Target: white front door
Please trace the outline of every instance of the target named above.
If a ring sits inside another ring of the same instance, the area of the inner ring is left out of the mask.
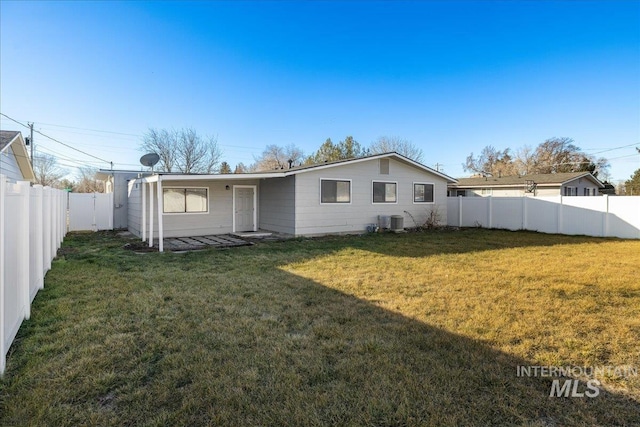
[[[234,186],[234,232],[252,231],[256,231],[255,224],[255,186]]]

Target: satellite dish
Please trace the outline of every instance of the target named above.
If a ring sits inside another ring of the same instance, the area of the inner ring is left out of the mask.
[[[150,167],[151,167],[153,172],[153,167],[159,162],[160,158],[160,156],[156,153],[149,153],[144,155],[140,158],[140,162],[143,166]]]

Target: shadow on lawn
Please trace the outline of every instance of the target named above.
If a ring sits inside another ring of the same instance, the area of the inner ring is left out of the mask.
[[[518,377],[516,369],[531,362],[494,349],[485,344],[406,317],[278,268],[280,264],[306,261],[326,252],[321,245],[300,256],[304,241],[183,255],[144,254],[147,281],[139,289],[124,291],[107,282],[109,297],[102,297],[103,288],[82,290],[82,298],[105,299],[101,316],[85,328],[101,328],[97,331],[117,343],[116,349],[104,345],[105,337],[87,343],[85,355],[97,350],[103,359],[90,375],[108,376],[100,390],[84,376],[71,378],[76,395],[67,401],[54,385],[70,387],[65,372],[73,372],[73,366],[46,370],[47,378],[29,378],[30,364],[21,361],[3,387],[0,410],[7,415],[6,424],[67,420],[67,424],[134,425],[457,425],[640,425],[640,403],[625,396],[600,390],[598,397],[549,398],[553,378]],[[154,269],[163,264],[181,265],[176,271],[190,272],[199,267],[211,274],[224,274],[229,281],[225,287],[216,286],[215,276],[206,283],[170,280],[152,282]],[[77,261],[100,266],[104,278],[127,270],[123,264],[141,265],[137,255],[122,256],[116,264],[99,253],[93,258],[78,254]],[[15,352],[40,328],[37,311],[51,309],[57,300],[45,297],[37,302],[28,332],[22,336]],[[365,238],[330,244],[333,251],[349,247],[384,252],[384,244]],[[41,409],[37,415],[28,407],[22,408],[21,394],[33,392],[20,384],[37,386]],[[131,304],[116,312],[108,308],[120,299]],[[389,253],[398,256],[427,256],[432,249],[420,254],[400,253],[389,247]],[[245,263],[253,263],[263,274],[253,276]],[[55,283],[55,293],[65,292],[65,283]],[[57,354],[70,365],[77,363],[73,357]],[[542,239],[526,239],[526,245],[541,245]],[[65,343],[63,353],[75,351],[72,344]],[[56,322],[70,322],[62,312]],[[577,390],[584,393],[587,384],[580,383]],[[65,328],[83,327],[76,322]],[[124,341],[125,332],[134,336]]]
[[[309,424],[407,425],[640,425],[640,403],[625,396],[600,390],[597,397],[549,397],[554,378],[562,386],[567,378],[556,377],[540,378],[517,376],[517,367],[533,365],[530,361],[496,350],[481,342],[446,331],[380,308],[362,300],[289,273],[278,271],[283,288],[270,290],[286,297],[279,311],[266,313],[261,309],[258,294],[253,309],[262,314],[256,318],[276,320],[273,325],[281,334],[279,345],[255,346],[252,350],[265,356],[260,369],[273,403],[290,400],[291,390],[284,389],[276,382],[269,384],[269,380],[280,376],[297,378],[298,394],[297,407],[284,419],[278,413],[270,414],[279,424],[305,425],[309,423],[308,415],[313,413],[316,418]],[[286,362],[270,373],[274,361],[280,358],[280,346],[291,349]],[[592,391],[582,380],[575,389],[579,392]],[[313,352],[298,351],[312,346]]]
[[[460,254],[504,249],[592,243],[600,244],[613,241],[620,240],[615,238],[602,238],[586,236],[573,236],[541,233],[530,231],[515,231],[491,229],[468,228],[462,229],[431,230],[423,232],[368,234],[359,236],[339,237],[320,237],[342,248],[350,248],[361,249],[397,257],[410,257],[417,258],[435,255]]]

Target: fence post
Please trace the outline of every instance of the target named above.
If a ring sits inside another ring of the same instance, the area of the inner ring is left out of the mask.
[[[52,237],[54,245],[53,247],[54,257],[59,247],[58,237],[59,235],[60,206],[60,201],[58,191],[60,191],[55,189],[52,191],[54,204],[53,210],[54,214],[52,220],[53,218],[53,237]]]
[[[30,216],[29,212],[30,204],[30,183],[27,181],[18,181],[17,186],[20,196],[20,203],[19,224],[16,224],[18,231],[17,247],[18,263],[17,269],[18,273],[18,281],[17,286],[21,295],[21,301],[23,305],[25,319],[30,319],[30,294],[29,290],[30,286],[29,273],[30,267],[29,262],[30,256],[29,245],[30,241],[29,232],[29,222]]]
[[[50,253],[50,262],[55,257],[57,252],[56,233],[56,226],[58,212],[57,211],[56,195],[56,191],[53,187],[50,190],[50,207],[49,212],[54,213],[50,219],[51,223],[50,232],[50,246],[51,244]]]
[[[558,212],[558,217],[557,232],[558,234],[562,234],[563,226],[563,198],[562,193],[559,197]]]
[[[114,228],[114,193],[109,193],[109,200],[110,210],[109,215],[108,226],[109,230],[113,230]]]
[[[463,218],[462,207],[463,204],[462,199],[463,198],[462,196],[458,196],[458,219],[459,223],[458,226],[461,227],[462,227],[462,222]]]
[[[5,247],[4,243],[5,229],[5,206],[6,180],[5,176],[0,174],[0,308],[3,308],[0,312],[0,376],[4,374],[6,362],[5,324],[5,271]]]
[[[47,220],[46,212],[51,212],[51,206],[50,202],[51,196],[51,187],[43,187],[43,208],[42,210],[43,218],[43,276],[51,267],[51,221]]]
[[[34,248],[31,248],[32,253],[31,254],[34,260],[35,264],[36,279],[38,284],[38,288],[43,290],[44,286],[43,274],[44,270],[43,255],[43,222],[44,218],[43,211],[43,187],[40,185],[34,185],[32,191],[34,191],[36,195],[35,202],[30,208],[35,212],[36,217],[34,229],[32,231],[36,237],[36,244]]]
[[[492,195],[488,196],[489,201],[488,202],[488,227],[489,229],[493,228],[493,208]]]
[[[527,203],[527,198],[529,198],[525,195],[522,199],[522,226],[523,230],[528,230],[528,215],[527,208],[528,210]]]
[[[603,237],[605,237],[609,236],[610,229],[609,222],[609,195],[605,194],[604,196],[603,194],[605,207],[603,214]]]

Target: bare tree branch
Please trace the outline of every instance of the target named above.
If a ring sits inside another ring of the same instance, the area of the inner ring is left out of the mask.
[[[372,154],[379,154],[392,152],[396,152],[417,162],[422,163],[423,161],[423,151],[410,141],[397,136],[393,136],[389,137],[385,136],[381,136],[374,142],[370,145],[369,150]]]

